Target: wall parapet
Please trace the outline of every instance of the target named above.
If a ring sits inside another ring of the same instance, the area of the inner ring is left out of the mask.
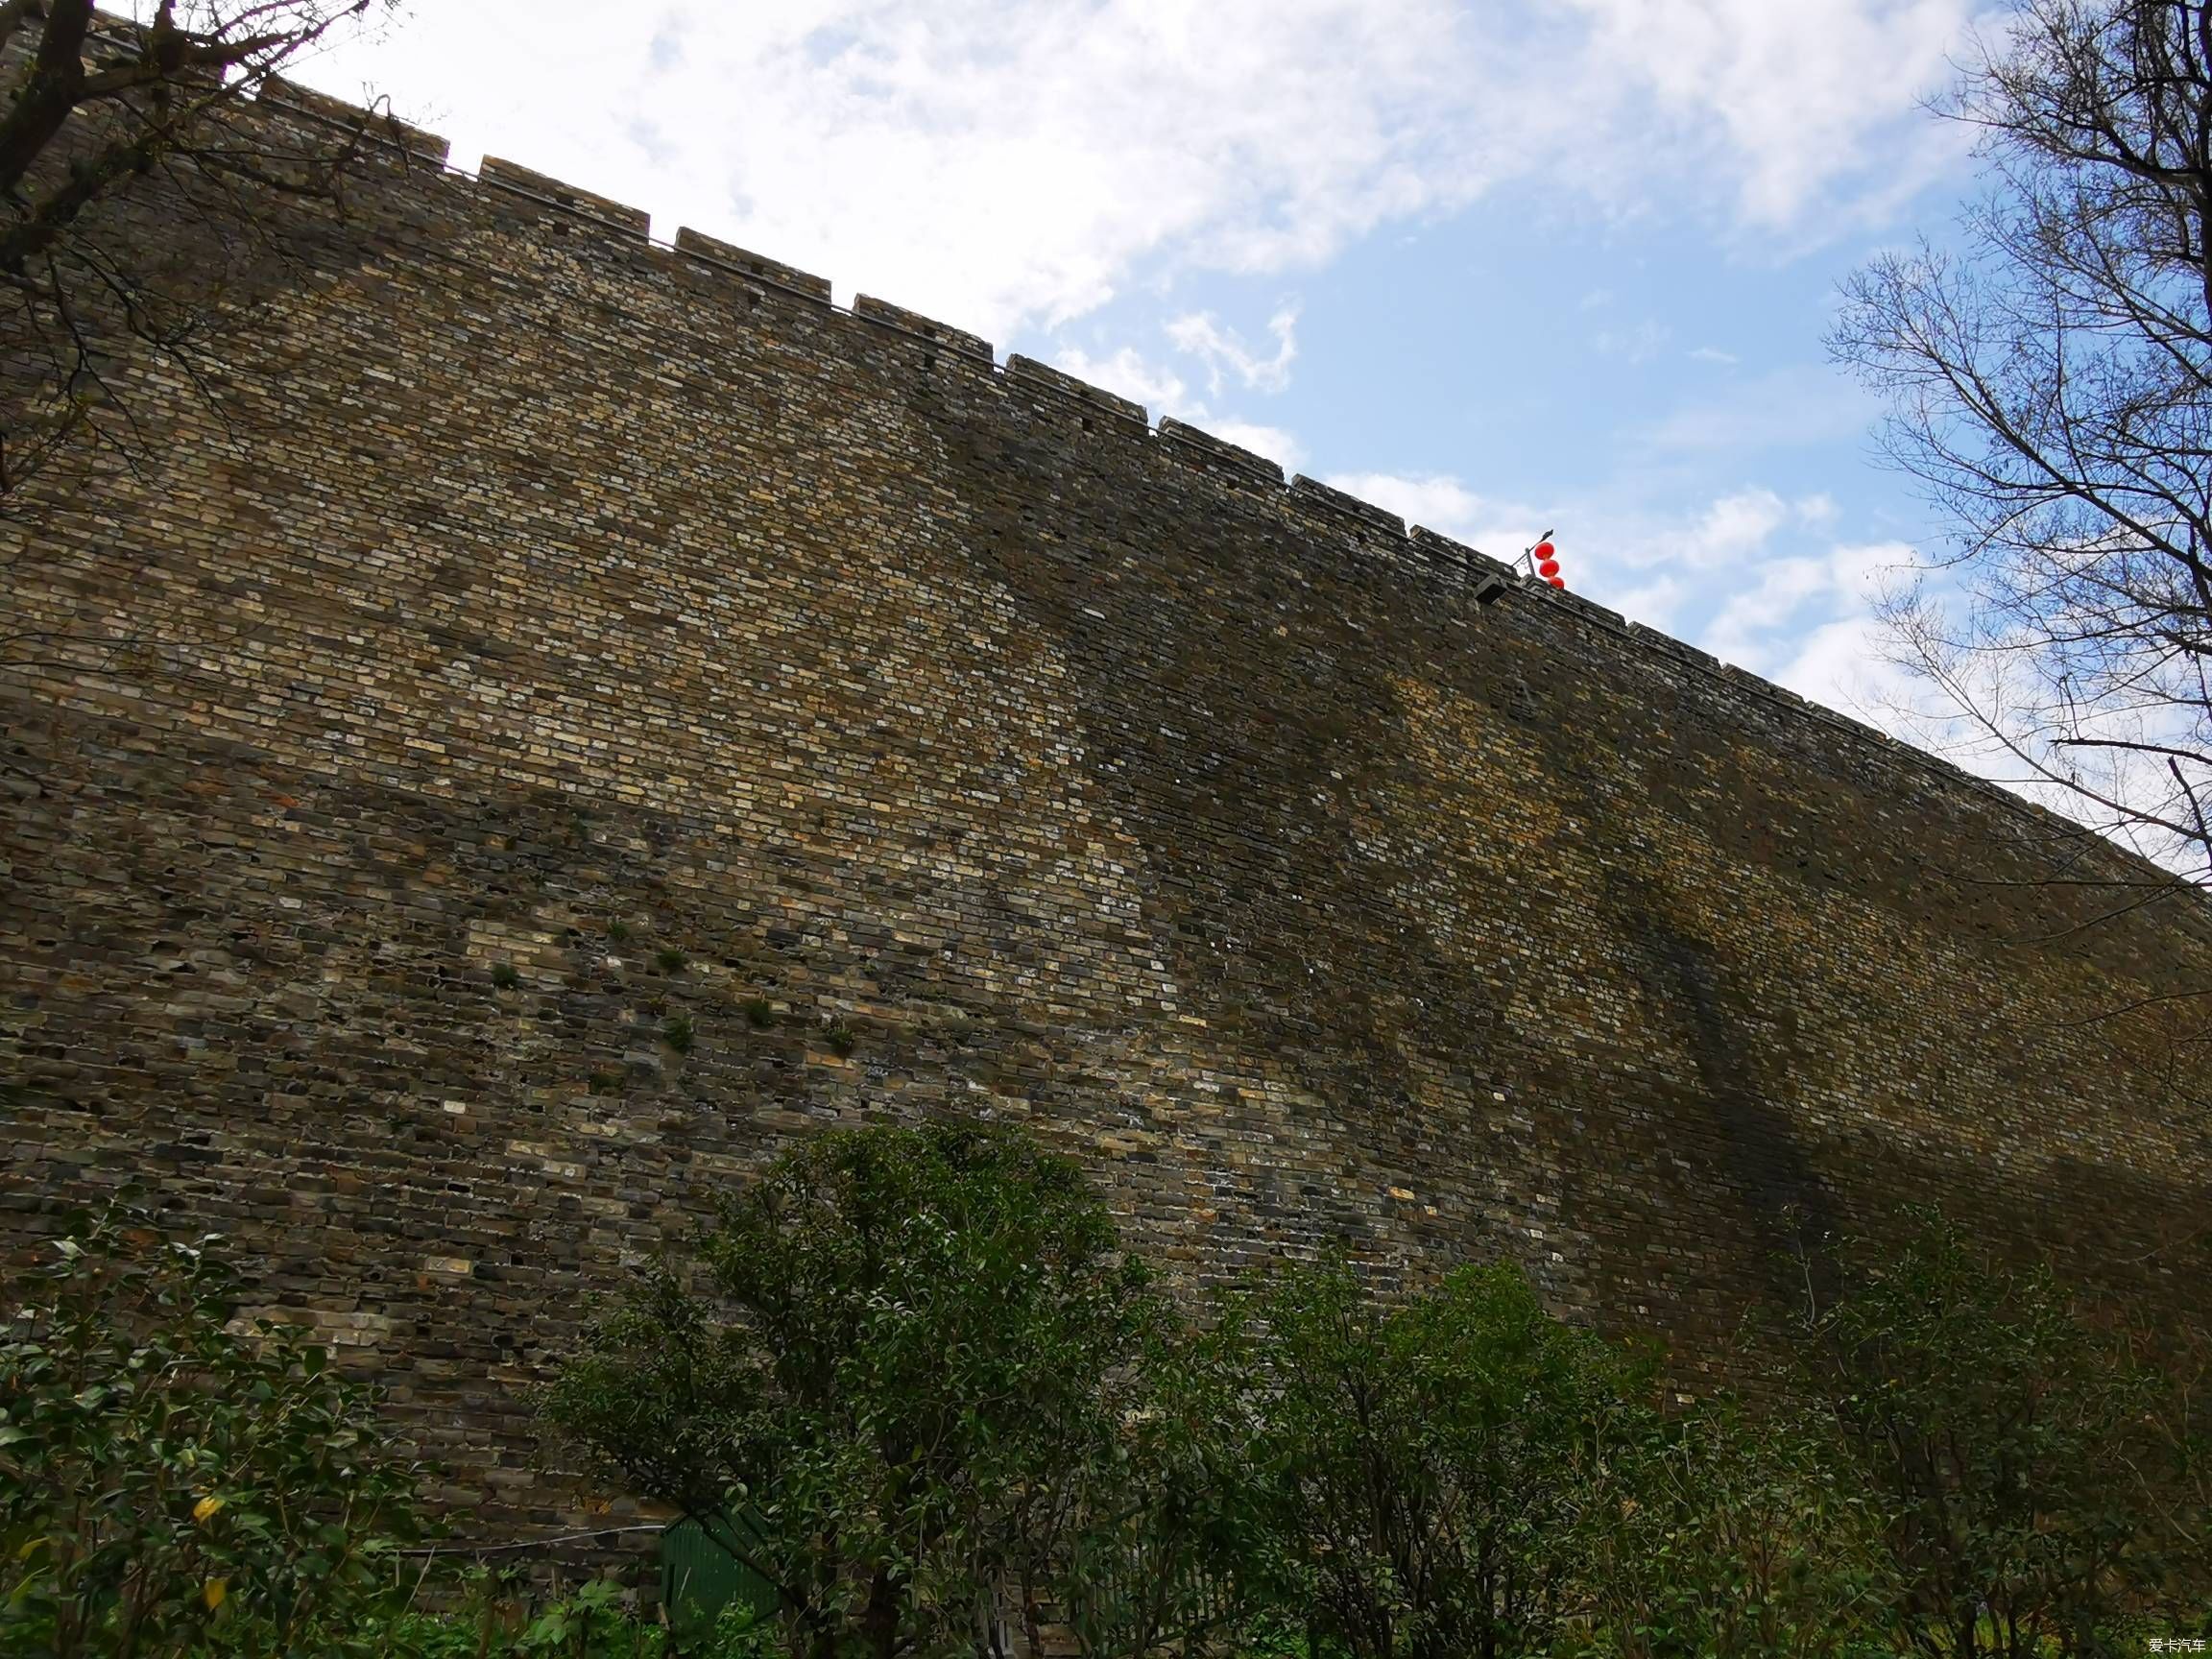
[[[476,175],[478,180],[579,215],[593,222],[644,241],[650,233],[650,214],[644,209],[630,206],[502,158],[486,156]]]
[[[898,331],[939,347],[992,367],[996,362],[993,345],[978,335],[950,325],[872,296],[856,296],[851,314],[863,320],[886,325]]]
[[[1402,517],[1302,473],[1292,478],[1291,493],[1307,504],[1347,518],[1363,528],[1403,542],[1407,531]]]
[[[816,276],[733,245],[687,227],[680,228],[672,245],[675,252],[723,267],[747,277],[805,299],[829,304],[832,299],[830,279]]]
[[[1509,590],[1536,600],[1540,613],[1599,627],[1635,647],[1663,656],[1704,676],[1790,711],[1810,714],[1831,732],[1855,736],[1890,757],[1992,801],[2042,828],[2090,833],[2040,805],[1838,710],[1819,705],[1573,591],[1526,581],[1515,568],[1306,474],[1287,479],[1280,464],[1169,416],[1150,427],[1144,406],[1026,357],[1015,356],[1000,370],[991,341],[870,295],[859,295],[845,314],[951,353],[956,360],[987,368],[1005,385],[1046,391],[1112,415],[1118,426],[1154,432],[1156,454],[1207,473],[1233,491],[1262,485],[1282,492],[1288,502],[1430,556],[1413,563],[1473,569],[1509,584]],[[634,240],[650,241],[650,213],[498,157],[485,157],[475,180]],[[685,227],[665,248],[684,257],[842,312],[830,300],[830,281]],[[450,154],[446,139],[293,83],[272,79],[278,106],[323,121],[385,132],[382,141],[445,167]],[[2133,859],[2127,850],[2112,846],[2113,856]]]
[[[291,113],[303,114],[338,129],[360,133],[372,141],[400,150],[408,156],[443,169],[449,159],[450,146],[448,139],[392,116],[326,94],[274,75],[263,82],[257,97]]]
[[[1026,389],[1042,389],[1095,408],[1142,432],[1150,429],[1145,407],[1029,357],[1012,353],[1006,360],[1005,371],[1009,382]]]
[[[1281,464],[1173,418],[1164,418],[1157,427],[1164,450],[1181,460],[1191,461],[1205,469],[1225,472],[1240,478],[1266,483],[1280,489],[1286,486],[1286,476]]]

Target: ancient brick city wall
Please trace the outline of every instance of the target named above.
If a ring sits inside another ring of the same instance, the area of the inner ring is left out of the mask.
[[[496,161],[471,178],[385,161],[299,266],[268,276],[215,406],[151,360],[123,375],[158,461],[18,517],[9,621],[60,637],[0,674],[8,715],[0,831],[8,1227],[18,1241],[50,1225],[50,1205],[134,1182],[254,1250],[264,1306],[319,1322],[392,1384],[396,1412],[487,1527],[563,1522],[574,1500],[527,1467],[537,1440],[517,1390],[573,1333],[581,1302],[783,1140],[829,1122],[950,1112],[1018,1118],[1085,1160],[1151,1251],[1190,1282],[1345,1239],[1386,1273],[1509,1257],[1570,1316],[1667,1333],[1693,1382],[1773,1277],[1774,1245],[1933,1198],[2126,1292],[2179,1301],[2212,1273],[2212,1136],[2158,1000],[2212,969],[2212,932],[2194,902],[2160,902],[2081,930],[2110,893],[2043,886],[2054,826],[1988,789],[1576,597],[1521,586],[1480,606],[1481,557],[1222,445],[959,333],[691,234],[657,247],[639,214]]]

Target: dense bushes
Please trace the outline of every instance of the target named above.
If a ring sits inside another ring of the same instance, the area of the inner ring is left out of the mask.
[[[1346,1264],[1285,1273],[1251,1303],[1244,1408],[1257,1427],[1247,1478],[1263,1496],[1265,1521],[1254,1571],[1277,1617],[1301,1620],[1310,1649],[1366,1658],[1477,1659],[1546,1651],[1581,1610],[1600,1515],[1625,1494],[1624,1478],[1649,1424],[1645,1372],[1605,1344],[1548,1317],[1523,1277],[1507,1268],[1460,1269],[1428,1294],[1392,1307],[1375,1300]]]
[[[230,1325],[236,1287],[229,1269],[207,1246],[174,1243],[110,1216],[60,1240],[57,1261],[12,1286],[0,1351],[0,1560],[7,1575],[0,1633],[11,1650],[58,1655],[356,1651],[360,1613],[388,1578],[392,1549],[412,1534],[414,1471],[382,1451],[365,1389],[336,1373],[325,1353],[295,1329]]]
[[[612,1584],[589,1584],[568,1596],[448,1570],[420,1549],[416,1466],[390,1449],[370,1388],[342,1375],[305,1331],[239,1317],[238,1281],[216,1238],[172,1242],[145,1216],[122,1209],[80,1220],[52,1247],[51,1261],[11,1281],[0,1311],[0,1654],[54,1659],[153,1659],[356,1655],[395,1659],[639,1659],[663,1652],[662,1632],[632,1616]],[[736,1624],[691,1650],[703,1659],[753,1659],[760,1645]]]
[[[2033,1654],[2141,1651],[2141,1639],[2191,1623],[2200,1634],[2212,1594],[2212,1504],[2207,1504],[2205,1404],[2183,1354],[2153,1364],[2129,1344],[2129,1333],[2087,1324],[2050,1271],[1999,1272],[1942,1216],[1920,1214],[1907,1248],[1863,1269],[1852,1294],[1810,1319],[1803,1333],[1801,1388],[1826,1405],[1850,1455],[1843,1465],[1865,1473],[1879,1496],[1894,1621],[1928,1653],[2023,1659]]]
[[[2198,1360],[2084,1319],[2049,1273],[2002,1270],[1937,1215],[1911,1217],[1883,1256],[1847,1266],[1840,1301],[1776,1315],[1791,1369],[1764,1377],[1758,1404],[1662,1396],[1652,1358],[1558,1322],[1510,1267],[1462,1267],[1421,1291],[1380,1298],[1349,1263],[1287,1264],[1194,1310],[1160,1292],[1076,1170],[1011,1131],[965,1125],[829,1133],[788,1153],[725,1205],[687,1253],[642,1275],[542,1395],[545,1414],[619,1482],[704,1523],[759,1592],[712,1627],[665,1630],[606,1583],[523,1612],[513,1597],[444,1583],[426,1603],[406,1465],[378,1451],[369,1398],[295,1332],[235,1324],[232,1283],[215,1257],[108,1220],[82,1230],[24,1286],[0,1361],[0,1652],[50,1654],[720,1655],[720,1659],[913,1659],[1036,1651],[1357,1659],[1714,1659],[2108,1655],[2210,1630],[2212,1491]]]
[[[724,1207],[689,1272],[664,1265],[606,1323],[549,1392],[547,1410],[637,1489],[704,1519],[741,1509],[750,1524],[717,1530],[778,1593],[796,1646],[812,1655],[985,1650],[1009,1608],[1033,1630],[1074,1558],[1122,1558],[1082,1532],[1137,1500],[1123,1424],[1151,1401],[1147,1376],[1166,1313],[1137,1261],[1118,1253],[1114,1223],[1073,1167],[1007,1134],[948,1126],[916,1132],[829,1133],[778,1161],[759,1183]]]
[[[1839,1304],[1790,1311],[1779,1346],[1800,1357],[1791,1375],[1767,1378],[1761,1409],[1725,1399],[1662,1408],[1650,1362],[1550,1317],[1509,1267],[1463,1268],[1413,1296],[1379,1300],[1349,1264],[1287,1265],[1187,1324],[1119,1249],[1103,1208],[1073,1171],[1016,1134],[972,1126],[833,1133],[780,1160],[765,1180],[731,1201],[689,1261],[663,1265],[613,1315],[547,1396],[548,1412],[632,1486],[705,1517],[744,1509],[748,1555],[781,1586],[780,1640],[805,1658],[990,1653],[1052,1636],[1091,1654],[1285,1652],[1319,1659],[1451,1659],[1511,1655],[2025,1655],[2138,1651],[2148,1631],[2186,1634],[2207,1599],[2204,1445],[2174,1372],[2081,1321],[2049,1274],[2000,1271],[1936,1215],[1908,1218],[1903,1245],[1863,1264]]]

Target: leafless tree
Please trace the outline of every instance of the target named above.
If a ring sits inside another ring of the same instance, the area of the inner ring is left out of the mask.
[[[1957,535],[1885,604],[1888,638],[1937,732],[2050,802],[2198,885],[2212,885],[2212,7],[2198,0],[2020,0],[2002,27],[1978,42],[1939,113],[1976,128],[1984,186],[1947,244],[1881,255],[1852,277],[1830,349],[1888,397],[1887,451],[1929,490]],[[2162,883],[2146,873],[2134,899],[2151,898]]]
[[[331,205],[379,122],[285,118],[265,98],[282,70],[309,56],[338,30],[361,26],[373,0],[159,0],[131,18],[97,12],[90,0],[0,0],[0,542],[8,590],[0,599],[0,666],[27,666],[74,643],[10,604],[29,565],[54,550],[55,520],[100,472],[144,465],[155,443],[133,408],[132,376],[150,368],[205,390],[225,346],[251,324],[253,281],[292,257],[286,240],[317,218],[276,210],[283,197]],[[83,650],[60,651],[81,664]]]

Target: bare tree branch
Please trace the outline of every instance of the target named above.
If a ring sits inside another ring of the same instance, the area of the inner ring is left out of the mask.
[[[1892,657],[1929,694],[1926,728],[1974,757],[2008,757],[2043,798],[2201,885],[2212,885],[2203,796],[2212,779],[2212,9],[2202,0],[2018,0],[2008,28],[1970,61],[1941,113],[1978,128],[1986,187],[1963,221],[1960,250],[1884,255],[1852,277],[1830,349],[1889,399],[1886,451],[1922,483],[1955,534],[1884,607]]]
[[[132,411],[131,395],[152,375],[191,387],[220,421],[232,418],[217,393],[223,350],[255,326],[251,296],[295,285],[301,237],[328,236],[343,218],[342,190],[374,137],[401,137],[384,116],[294,118],[258,95],[284,70],[367,11],[373,0],[157,0],[144,24],[96,12],[92,0],[0,0],[0,668],[31,668],[33,641],[63,637],[47,616],[18,616],[31,587],[16,580],[26,559],[54,556],[61,541],[39,534],[92,481],[121,472],[152,477],[158,456]],[[168,232],[151,239],[142,231],[146,196],[160,196]],[[272,212],[276,196],[325,204],[306,216]]]

